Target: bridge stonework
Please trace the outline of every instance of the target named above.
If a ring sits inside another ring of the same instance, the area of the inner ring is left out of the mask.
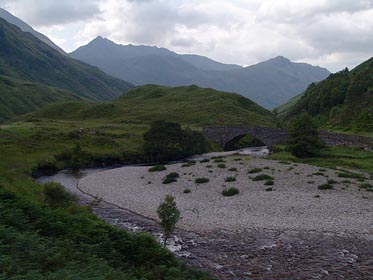
[[[226,148],[239,141],[243,136],[250,135],[258,139],[268,146],[285,144],[288,138],[288,133],[286,129],[278,128],[261,127],[227,126],[217,126],[215,127],[207,127],[203,128],[203,132],[206,138],[219,144],[226,149]],[[324,131],[320,131],[320,139],[324,141],[329,146],[340,146],[359,147],[367,149],[373,149],[373,138],[364,136],[335,133]]]

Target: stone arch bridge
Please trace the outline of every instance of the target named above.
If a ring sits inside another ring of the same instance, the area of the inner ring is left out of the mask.
[[[285,144],[288,138],[288,133],[286,129],[279,128],[261,127],[233,126],[212,126],[208,127],[204,127],[203,132],[207,139],[215,142],[221,145],[225,149],[229,149],[242,138],[247,135],[250,135],[258,139],[267,146]],[[373,149],[373,138],[364,136],[328,132],[326,131],[320,131],[320,138],[329,146],[340,146],[359,147],[367,149]]]

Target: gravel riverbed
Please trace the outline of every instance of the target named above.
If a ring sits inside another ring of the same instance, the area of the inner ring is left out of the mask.
[[[373,193],[357,187],[361,183],[354,179],[347,179],[338,177],[338,171],[302,164],[282,163],[277,161],[254,158],[231,156],[224,159],[225,168],[217,167],[220,162],[209,161],[203,164],[197,161],[195,165],[184,167],[182,163],[168,165],[166,170],[159,172],[148,172],[149,167],[126,167],[109,170],[93,174],[81,179],[78,185],[81,190],[104,200],[156,220],[156,209],[166,194],[171,194],[176,197],[177,204],[182,214],[182,219],[178,225],[182,229],[198,232],[207,232],[217,230],[241,231],[251,229],[288,230],[295,230],[321,232],[361,234],[373,235]],[[255,181],[251,179],[260,174],[266,174],[274,178],[272,186],[264,186],[265,181]],[[175,183],[168,184],[162,184],[164,177],[171,172],[177,172],[180,176]],[[241,193],[231,197],[222,196],[222,190],[235,186]],[[317,186],[327,183],[328,179],[334,181],[332,190],[319,190]],[[197,184],[193,181],[197,178],[208,178],[210,182],[203,184]],[[247,173],[254,168],[262,168],[260,172],[253,174]],[[225,182],[226,177],[235,177],[235,182]],[[373,184],[370,176],[366,175],[365,183]],[[191,193],[184,193],[184,189],[189,189]]]

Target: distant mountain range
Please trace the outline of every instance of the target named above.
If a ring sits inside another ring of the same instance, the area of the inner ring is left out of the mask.
[[[29,25],[2,8],[0,8],[0,18],[4,19],[8,22],[14,25],[15,25],[23,31],[25,32],[29,32],[40,40],[48,45],[58,51],[62,54],[66,54],[61,48],[52,42],[49,38],[42,34],[36,31],[30,26]]]
[[[86,45],[79,48],[70,54],[72,57],[98,67],[108,74],[128,81],[136,85],[155,84],[170,86],[195,85],[230,92],[236,92],[250,99],[267,108],[271,109],[285,102],[294,96],[304,91],[310,83],[325,79],[330,74],[329,70],[303,63],[294,63],[283,57],[277,57],[249,67],[242,67],[237,65],[223,64],[202,56],[194,55],[181,55],[163,48],[145,46],[119,45],[105,38],[98,37]]]
[[[111,100],[121,95],[133,85],[124,81],[110,76],[95,67],[69,57],[61,53],[40,40],[30,33],[21,31],[18,27],[0,18],[0,75],[11,77],[21,80],[39,83],[67,90],[84,99],[91,100]]]

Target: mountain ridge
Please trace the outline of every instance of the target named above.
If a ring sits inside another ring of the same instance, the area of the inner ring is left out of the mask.
[[[69,57],[60,53],[35,37],[31,34],[23,31],[14,25],[9,23],[0,17],[0,74],[22,80],[40,83],[70,91],[84,99],[95,100],[110,100],[119,96],[133,86],[129,83],[107,75],[96,67],[87,64]]]
[[[37,38],[51,47],[58,51],[62,54],[66,55],[66,52],[61,48],[54,43],[48,37],[41,33],[35,30],[29,25],[20,19],[16,17],[6,10],[1,8],[0,9],[0,17],[4,19],[8,22],[14,25],[15,25],[22,30],[22,31],[31,33],[33,35]]]
[[[98,67],[105,72],[118,78],[125,78],[135,85],[156,84],[167,86],[181,86],[194,84],[206,88],[212,88],[222,91],[238,93],[267,108],[273,108],[305,90],[310,83],[322,80],[331,73],[325,69],[304,63],[294,63],[281,56],[247,67],[220,63],[203,56],[179,54],[164,48],[146,46],[120,45],[108,39],[99,36],[87,44],[68,54],[73,58],[78,59]]]

